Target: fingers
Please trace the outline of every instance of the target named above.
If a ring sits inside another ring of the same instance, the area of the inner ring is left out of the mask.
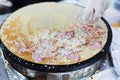
[[[87,4],[86,5],[86,6],[83,17],[83,23],[95,23],[96,22],[103,16],[104,12],[106,9],[108,5],[108,0],[88,0]]]
[[[82,18],[83,18],[83,23],[86,24],[91,22],[89,21],[92,21],[94,15],[94,11],[93,8],[88,8],[88,11],[87,8],[84,12],[84,14]]]

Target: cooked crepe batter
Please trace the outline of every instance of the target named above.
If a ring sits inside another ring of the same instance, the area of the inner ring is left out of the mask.
[[[18,10],[11,15],[4,23],[1,29],[1,39],[3,43],[12,53],[21,58],[29,61],[41,64],[47,64],[58,65],[71,64],[83,61],[92,57],[98,53],[103,47],[105,44],[107,37],[107,29],[103,22],[101,21],[95,24],[82,24],[82,16],[83,8],[82,8],[78,6],[68,4],[56,3],[49,2],[47,3],[41,3],[27,6]]]

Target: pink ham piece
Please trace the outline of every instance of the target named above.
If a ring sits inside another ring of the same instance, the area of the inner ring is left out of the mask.
[[[18,43],[16,42],[18,44],[17,47],[19,54],[23,53],[24,52],[29,53],[33,53],[35,49],[35,47],[33,47],[32,43],[30,44],[25,44],[24,42],[20,41]]]
[[[67,31],[65,32],[60,32],[58,33],[58,37],[61,37],[63,39],[70,39],[74,37],[75,37],[75,35],[74,31]]]
[[[41,53],[36,53],[36,52],[32,54],[32,58],[36,63],[41,62],[41,61],[44,57],[45,56]]]
[[[95,50],[96,49],[102,48],[102,41],[98,41],[94,40],[90,42],[89,45],[90,48]]]
[[[92,26],[94,25],[83,25],[83,27],[81,29],[86,33],[91,33],[92,32],[94,27]]]
[[[95,37],[99,37],[103,34],[105,33],[104,29],[98,25],[96,25],[95,29],[94,27],[94,32],[93,36]]]
[[[81,57],[75,54],[69,49],[62,48],[58,50],[58,53],[72,60],[76,62],[79,61],[80,58]]]
[[[88,26],[84,26],[83,25],[82,30],[90,36],[88,37],[96,37],[94,38],[99,37],[103,34],[104,34],[105,31],[104,30],[101,26],[97,25],[86,25]]]
[[[20,54],[26,50],[26,46],[23,41],[19,40],[20,41],[14,41],[16,45],[19,55]]]
[[[67,57],[72,60],[76,62],[80,60],[80,56],[79,56],[75,54],[71,53],[72,54],[68,54]]]

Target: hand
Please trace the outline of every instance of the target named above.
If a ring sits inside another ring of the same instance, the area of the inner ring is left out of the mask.
[[[8,0],[0,0],[0,8],[2,6],[7,7],[11,7],[12,6],[12,2]]]
[[[88,23],[94,23],[98,21],[100,17],[101,18],[103,16],[104,12],[107,8],[109,3],[109,0],[88,0],[86,6],[83,17],[83,23],[87,24]]]

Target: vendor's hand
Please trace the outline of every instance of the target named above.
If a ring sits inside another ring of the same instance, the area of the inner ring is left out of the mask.
[[[2,6],[7,7],[11,7],[12,6],[12,2],[8,0],[0,0],[0,8]]]
[[[98,21],[98,20],[102,15],[103,17],[103,14],[107,7],[109,3],[109,0],[88,0],[86,6],[83,17],[83,23],[86,23],[84,24],[89,23],[93,23],[97,21]]]

